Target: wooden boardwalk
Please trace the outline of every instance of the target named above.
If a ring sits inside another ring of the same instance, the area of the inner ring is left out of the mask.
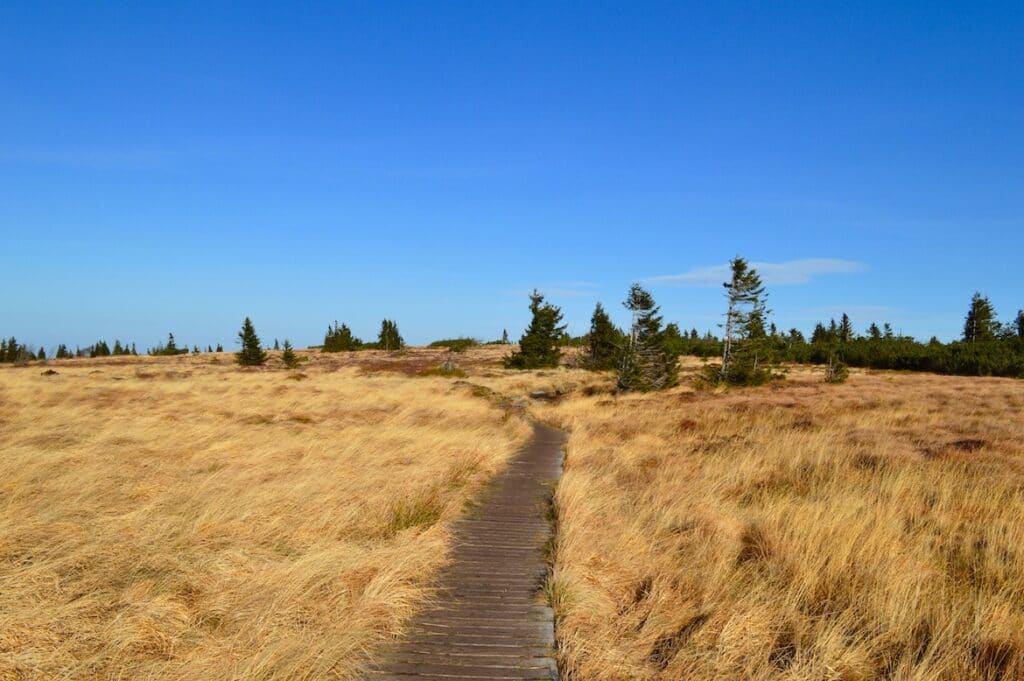
[[[534,436],[490,486],[478,506],[454,524],[454,544],[449,565],[439,574],[437,603],[415,619],[404,639],[383,650],[376,665],[365,672],[365,678],[376,681],[529,679],[550,681],[559,678],[554,656],[553,613],[543,604],[541,592],[547,569],[544,552],[551,530],[546,511],[551,485],[560,476],[565,433],[534,423]]]

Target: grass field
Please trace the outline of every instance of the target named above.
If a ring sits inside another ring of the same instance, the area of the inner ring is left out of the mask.
[[[425,583],[446,557],[446,523],[528,435],[529,427],[447,379],[421,378],[386,369],[390,359],[361,355],[375,369],[371,374],[343,359],[315,354],[299,375],[279,370],[243,371],[225,354],[193,357],[61,361],[48,363],[58,374],[41,376],[41,365],[0,368],[0,679],[70,678],[287,679],[344,677],[375,643],[394,634],[428,594]]]
[[[318,678],[346,674],[428,597],[427,578],[445,560],[445,525],[526,436],[528,428],[479,397],[478,384],[513,399],[544,389],[552,399],[531,402],[532,413],[571,432],[564,476],[557,490],[558,532],[549,597],[556,608],[562,660],[568,681],[636,679],[1021,679],[1024,669],[1024,382],[855,371],[845,386],[825,386],[819,372],[794,368],[782,384],[724,392],[696,392],[689,380],[700,364],[687,360],[682,387],[660,394],[615,396],[610,376],[577,370],[507,372],[499,368],[504,348],[479,348],[456,357],[468,378],[423,377],[446,356],[439,351],[313,355],[298,379],[277,367],[243,372],[227,356],[54,362],[55,376],[42,376],[40,365],[0,370],[0,678]]]
[[[568,679],[1024,679],[1024,382],[1008,380],[858,373],[845,386],[824,386],[819,375],[796,369],[782,385],[717,394],[682,387],[666,394],[613,397],[600,382],[561,401],[535,407],[540,416],[571,431],[565,474],[558,490],[559,536],[556,574],[549,590],[560,617],[559,636]]]

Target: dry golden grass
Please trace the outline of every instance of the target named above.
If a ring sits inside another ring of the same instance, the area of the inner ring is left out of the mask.
[[[445,561],[446,524],[528,435],[529,429],[450,379],[405,376],[438,361],[442,353],[421,357],[415,352],[398,357],[369,352],[336,357],[313,354],[299,375],[278,370],[244,371],[233,366],[229,354],[168,358],[121,358],[51,362],[58,375],[43,376],[39,365],[0,368],[0,678],[248,679],[345,677],[371,646],[394,633],[428,594],[427,579]],[[478,361],[491,364],[499,354],[492,351]]]
[[[568,372],[531,380],[577,388],[567,399],[533,407],[542,418],[571,430],[565,473],[556,495],[559,523],[555,577],[548,589],[559,616],[558,634],[568,678],[589,681],[617,679],[1024,679],[1024,381],[855,373],[846,386],[824,386],[819,375],[795,370],[783,385],[721,393],[696,393],[686,386],[664,394],[612,396],[609,381]],[[515,389],[514,378],[495,379]]]

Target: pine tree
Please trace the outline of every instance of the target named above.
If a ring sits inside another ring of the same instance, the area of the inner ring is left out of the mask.
[[[530,296],[530,309],[532,316],[530,324],[521,337],[518,352],[514,351],[504,359],[505,368],[526,369],[557,367],[561,356],[559,342],[566,327],[560,324],[562,317],[561,309],[545,302],[542,294],[535,290]]]
[[[200,347],[199,349],[198,345],[194,345],[192,352],[194,354],[200,354],[201,352]]]
[[[852,324],[849,316],[845,313],[843,313],[841,319],[838,331],[838,338],[840,342],[845,343],[851,341],[854,335]]]
[[[965,320],[963,340],[970,342],[993,340],[998,332],[998,324],[994,308],[988,298],[976,292],[972,298],[969,310]]]
[[[71,357],[66,345],[62,343],[58,345],[55,354],[55,359],[63,359]]]
[[[588,335],[588,348],[587,367],[594,370],[606,370],[616,368],[622,351],[623,343],[623,335],[612,323],[601,303],[597,303],[591,319],[590,331]]]
[[[352,351],[356,350],[363,344],[361,340],[353,335],[350,329],[344,324],[339,325],[335,320],[333,328],[329,325],[324,340],[322,347],[322,352],[333,352]]]
[[[215,350],[216,352],[221,353],[224,351],[223,348],[222,344],[218,343]]]
[[[168,333],[168,340],[166,346],[165,345],[166,354],[178,354],[178,349],[176,345],[175,340],[173,333]]]
[[[881,330],[876,323],[873,322],[869,327],[868,332],[870,339],[876,341],[881,340],[882,336]]]
[[[137,356],[137,352],[136,347],[134,341],[131,345],[131,349],[130,354],[134,356]]]
[[[895,337],[890,323],[886,322],[883,325],[883,338],[886,340],[891,340]]]
[[[722,364],[718,371],[717,381],[736,384],[757,384],[769,379],[770,373],[764,367],[770,360],[770,347],[764,325],[767,312],[765,290],[759,275],[743,258],[735,257],[730,264],[732,276],[730,281],[723,284],[727,292],[728,306],[726,316]]]
[[[241,349],[236,355],[237,362],[241,365],[246,366],[255,366],[262,365],[266,359],[266,353],[261,347],[260,342],[250,318],[245,317],[242,328],[238,334],[239,340],[241,344]]]
[[[0,363],[4,363],[7,362],[7,343],[6,339],[0,339]]]
[[[632,314],[633,319],[629,336],[620,361],[617,385],[622,390],[652,391],[671,387],[678,383],[678,367],[675,357],[665,348],[665,336],[661,327],[662,317],[658,314],[660,310],[650,293],[635,282],[623,304]]]
[[[501,344],[507,345],[511,344],[507,330],[508,329],[503,329],[501,340]]]
[[[280,350],[280,347],[279,342],[277,338],[275,338],[273,348],[275,351]]]
[[[1024,338],[1024,309],[1018,311],[1017,315],[1015,320],[1016,332],[1019,338]]]
[[[295,368],[298,363],[298,359],[289,340],[286,338],[283,345],[282,360],[286,368],[291,369]]]
[[[378,344],[380,348],[386,351],[398,350],[404,347],[404,342],[398,330],[397,323],[392,320],[384,319],[381,324],[381,327],[378,338]]]
[[[118,339],[115,339],[115,343],[112,351],[114,355],[121,355],[125,353],[125,351]]]
[[[41,345],[36,355],[36,359],[39,360],[43,360],[47,359],[47,357],[44,349]]]

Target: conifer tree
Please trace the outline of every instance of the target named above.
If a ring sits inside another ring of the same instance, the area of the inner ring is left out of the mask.
[[[998,324],[994,308],[988,298],[976,292],[972,298],[969,310],[965,320],[963,336],[963,340],[970,342],[993,340],[998,332]]]
[[[562,312],[558,307],[545,302],[542,294],[535,289],[530,296],[531,322],[520,339],[518,352],[514,351],[504,359],[505,368],[524,369],[545,368],[558,366],[561,354],[558,344],[566,327],[559,324],[562,320]]]
[[[588,368],[596,370],[606,370],[616,368],[619,362],[623,345],[623,335],[613,324],[600,302],[596,306],[592,316],[590,330],[587,338],[588,342],[588,349],[587,364]]]
[[[298,359],[289,340],[286,338],[283,345],[282,360],[286,368],[291,369],[295,368],[298,363]]]
[[[665,334],[661,327],[662,317],[658,314],[660,310],[650,293],[635,282],[623,304],[633,315],[630,333],[620,360],[617,385],[622,390],[652,391],[671,387],[678,383],[678,368],[676,358],[667,350]]]
[[[206,351],[208,353],[212,353],[213,351],[213,350],[212,346],[208,344]]]
[[[138,352],[137,354],[135,343],[133,342],[131,345],[131,349],[130,354],[134,356],[137,356]]]
[[[39,360],[45,360],[47,357],[44,349],[41,345],[36,355],[36,359]]]
[[[883,338],[886,340],[891,340],[895,337],[890,323],[886,322],[883,325]]]
[[[62,343],[58,345],[55,354],[55,359],[62,359],[71,357],[66,345]]]
[[[381,328],[378,337],[378,344],[380,348],[386,351],[398,350],[404,347],[404,341],[398,330],[397,323],[392,320],[384,319],[381,324]]]
[[[358,349],[362,345],[362,341],[353,335],[350,329],[344,324],[339,325],[337,321],[334,321],[333,329],[329,324],[322,348],[322,352],[332,352],[353,351]]]
[[[277,338],[275,338],[273,348],[275,351],[280,350],[280,347],[279,342]]]
[[[124,354],[124,349],[120,343],[119,339],[115,339],[115,343],[113,349],[113,355],[119,355]]]
[[[177,354],[178,350],[173,333],[168,333],[168,340],[166,346],[165,345],[166,354]]]
[[[192,352],[194,354],[200,354],[201,352],[200,347],[199,349],[198,345],[194,345]]]
[[[1024,309],[1018,311],[1017,315],[1015,320],[1016,332],[1019,338],[1024,338]]]
[[[870,339],[876,341],[881,340],[882,336],[882,332],[876,323],[872,322],[873,323],[869,326],[868,333]]]
[[[501,340],[501,344],[507,345],[511,344],[508,334],[507,329],[503,329]]]
[[[845,343],[851,341],[854,335],[852,324],[848,315],[844,312],[842,315],[838,331],[838,338],[840,342]]]
[[[218,343],[218,344],[215,351],[219,353],[224,352],[222,344]]]
[[[759,275],[743,258],[737,257],[730,262],[731,280],[722,285],[726,288],[728,304],[726,316],[722,363],[719,369],[717,380],[725,383],[744,384],[760,383],[769,378],[771,374],[763,366],[768,363],[770,349],[764,328],[765,318],[767,314],[765,290]]]
[[[245,317],[242,328],[238,334],[239,340],[241,345],[241,349],[236,355],[237,362],[243,366],[255,366],[262,365],[266,359],[266,353],[261,347],[260,342],[250,318]]]

